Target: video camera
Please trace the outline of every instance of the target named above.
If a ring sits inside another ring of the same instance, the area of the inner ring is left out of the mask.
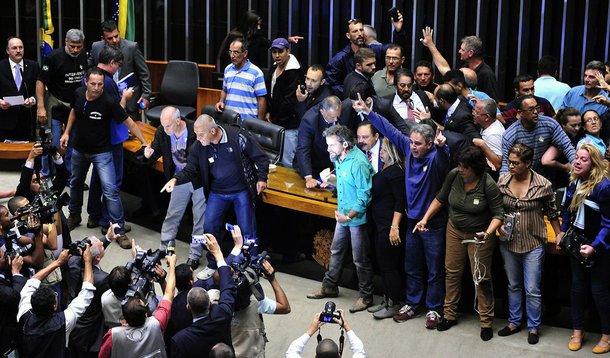
[[[17,232],[11,231],[4,238],[0,238],[0,242],[4,245],[6,250],[4,255],[8,255],[13,260],[17,255],[24,256],[28,256],[32,254],[33,250],[33,244],[28,244],[24,246],[20,246],[17,242],[18,238]]]
[[[336,304],[332,301],[328,301],[325,305],[323,310],[320,314],[319,319],[320,322],[331,323],[336,323],[333,318],[336,318],[340,320],[342,319],[341,313],[340,312],[336,310]]]
[[[265,250],[260,254],[255,254],[257,245],[255,239],[246,239],[242,248],[242,253],[243,257],[241,260],[232,262],[230,266],[233,268],[233,279],[237,287],[237,297],[234,310],[238,311],[248,306],[250,302],[250,296],[253,295],[259,301],[263,300],[265,296],[259,281],[259,277],[263,275],[264,270],[263,263],[270,259]]]
[[[48,123],[44,124],[37,122],[36,135],[36,142],[41,144],[43,151],[42,155],[55,155],[57,152],[57,147],[52,144],[52,131],[50,126]]]
[[[83,253],[86,249],[86,245],[87,245],[91,246],[91,242],[89,238],[84,238],[84,239],[70,243],[69,248],[68,246],[69,254],[71,255],[78,256],[82,256]]]
[[[138,250],[135,259],[131,260],[127,263],[126,268],[131,272],[131,283],[125,296],[122,302],[123,305],[132,297],[137,297],[143,300],[146,304],[152,313],[157,304],[153,283],[156,273],[155,268],[168,253],[158,249],[153,252],[150,248],[146,251]]]
[[[54,214],[60,210],[70,202],[70,197],[66,192],[60,195],[53,189],[51,180],[47,178],[40,178],[41,192],[35,195],[33,200],[27,205],[18,209],[15,215],[11,218],[21,235],[30,232],[36,232],[40,227],[32,228],[28,223],[28,216],[34,216],[39,219],[41,224],[50,224],[54,222]]]

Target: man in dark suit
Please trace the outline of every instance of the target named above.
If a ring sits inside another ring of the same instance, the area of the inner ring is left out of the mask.
[[[0,61],[0,140],[8,139],[17,140],[29,140],[33,139],[35,116],[32,108],[36,103],[35,94],[36,82],[39,72],[39,67],[36,62],[28,59],[24,59],[24,48],[22,40],[16,37],[10,37],[7,42],[6,51],[9,57]],[[23,96],[25,102],[21,105],[10,105],[4,98],[10,96]]]
[[[20,293],[26,282],[26,278],[21,275],[20,271],[23,264],[23,258],[17,256],[12,259],[0,249],[0,304],[2,308],[0,311],[0,352],[6,352],[18,342],[21,335],[17,327],[17,322],[16,318],[20,299]],[[8,220],[9,216],[8,210],[5,206],[0,206],[0,221],[4,220]],[[2,228],[0,228],[0,233],[3,234]]]
[[[301,176],[305,179],[307,188],[315,188],[319,183],[316,179],[321,171],[331,166],[331,162],[327,150],[327,145],[322,133],[325,129],[336,124],[348,125],[349,118],[342,114],[342,104],[340,99],[335,96],[330,96],[322,101],[320,107],[314,107],[307,111],[303,117],[300,124],[299,131],[295,165],[298,169]]]
[[[366,155],[376,174],[383,168],[383,162],[380,155],[381,147],[381,142],[379,132],[372,124],[369,120],[358,123],[357,134],[358,148]]]
[[[453,87],[448,84],[442,84],[437,89],[435,94],[436,100],[439,105],[446,113],[444,120],[440,123],[444,128],[444,130],[448,130],[460,133],[468,137],[470,142],[475,138],[481,138],[479,132],[475,126],[472,115],[472,107],[467,103],[459,98]]]
[[[374,86],[371,79],[376,71],[376,56],[374,51],[368,48],[361,48],[356,53],[354,57],[355,66],[355,70],[347,75],[343,84],[343,99],[349,98],[351,88],[358,84],[363,83],[370,85],[372,89],[372,93],[375,94]]]
[[[142,102],[143,107],[147,109],[152,91],[150,75],[146,62],[137,42],[121,39],[116,22],[112,20],[108,20],[101,23],[102,40],[94,42],[92,46],[88,61],[90,67],[97,65],[100,52],[105,45],[119,48],[123,54],[123,62],[120,69],[115,76],[115,82],[123,78],[133,72],[139,83],[134,89],[134,95],[127,103],[126,110],[130,117],[137,120],[139,117],[139,103]]]
[[[212,235],[206,234],[206,246],[215,259],[218,265],[220,297],[218,304],[211,305],[209,297],[205,289],[198,287],[192,288],[187,295],[187,304],[193,316],[193,324],[179,332],[172,338],[171,357],[207,357],[213,346],[218,343],[224,343],[231,346],[231,325],[237,293],[235,284],[232,278],[231,268],[226,264],[216,240]]]

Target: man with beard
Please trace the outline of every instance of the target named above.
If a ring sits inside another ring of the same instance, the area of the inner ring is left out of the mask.
[[[332,90],[326,84],[324,67],[318,64],[314,64],[309,67],[305,76],[304,91],[302,85],[296,89],[297,106],[298,118],[302,118],[306,111],[322,102],[328,96],[332,95]]]
[[[374,86],[371,79],[376,70],[376,63],[375,52],[368,48],[361,48],[355,53],[354,60],[356,66],[354,71],[348,74],[345,78],[343,85],[344,89],[343,94],[343,99],[347,99],[352,88],[358,84],[363,83],[368,84],[371,88],[374,96],[375,93]]]
[[[350,43],[332,58],[328,63],[326,67],[327,73],[327,84],[332,87],[335,94],[339,96],[344,92],[344,81],[347,75],[355,70],[354,58],[355,54],[360,48],[367,47],[375,52],[378,64],[381,68],[387,45],[365,45],[364,29],[362,21],[358,19],[352,19],[348,21],[348,32],[345,34]],[[391,20],[395,30],[394,37],[397,43],[403,45],[407,43],[405,32],[401,31],[403,28],[403,18],[399,11],[397,22]]]
[[[139,83],[134,89],[134,95],[127,103],[125,108],[130,117],[136,120],[139,118],[139,105],[143,108],[148,108],[152,90],[149,70],[142,53],[137,42],[122,39],[117,27],[117,23],[112,20],[108,20],[101,23],[102,40],[93,43],[89,57],[89,66],[95,66],[99,61],[99,54],[104,46],[109,46],[120,49],[123,55],[122,67],[112,76],[116,83],[117,81],[132,73],[135,75]]]
[[[306,296],[311,299],[318,299],[338,296],[338,285],[341,275],[345,253],[351,241],[353,260],[355,265],[359,283],[359,298],[348,311],[353,313],[365,310],[373,304],[373,272],[370,260],[370,245],[367,230],[367,218],[366,211],[371,199],[372,176],[374,171],[366,156],[359,150],[354,150],[351,139],[352,133],[346,126],[336,125],[324,130],[323,135],[326,140],[330,160],[334,163],[336,174],[324,178],[321,186],[336,185],[338,196],[338,206],[335,212],[336,224],[334,237],[332,242],[329,268],[324,277],[321,288]]]
[[[405,60],[402,46],[390,44],[386,50],[385,57],[385,66],[382,70],[378,71],[372,76],[372,80],[376,94],[382,97],[393,95],[396,91],[394,81],[394,76],[397,69],[401,68]]]

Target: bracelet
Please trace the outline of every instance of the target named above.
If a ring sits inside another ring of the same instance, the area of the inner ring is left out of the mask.
[[[395,226],[393,225],[389,227],[392,229],[399,229],[399,226]]]

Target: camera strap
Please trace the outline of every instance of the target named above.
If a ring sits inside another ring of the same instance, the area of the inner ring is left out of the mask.
[[[340,329],[339,348],[339,357],[343,356],[342,355],[343,350],[344,346],[344,339],[345,341],[344,333],[343,324]],[[318,328],[318,333],[316,338],[317,340],[317,344],[320,344],[322,340],[322,336],[320,332],[320,328]]]

